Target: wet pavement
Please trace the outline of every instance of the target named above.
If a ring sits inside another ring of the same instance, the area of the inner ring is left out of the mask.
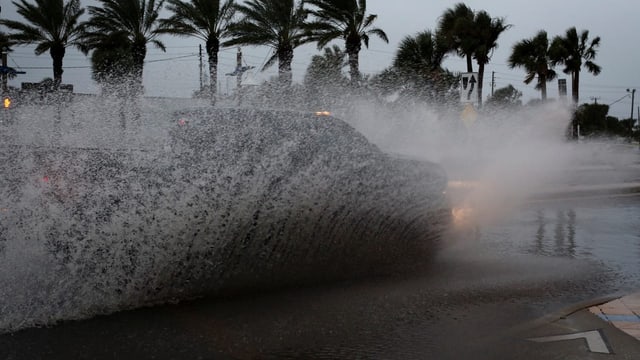
[[[5,359],[479,359],[634,359],[640,358],[640,342],[636,337],[640,280],[640,197],[635,190],[622,192],[618,187],[588,195],[579,191],[582,186],[599,186],[612,178],[599,173],[595,181],[572,184],[571,191],[556,192],[551,198],[535,198],[520,207],[503,208],[490,224],[467,223],[464,216],[446,237],[441,250],[413,272],[220,299],[198,299],[190,302],[133,310],[81,321],[69,321],[52,327],[34,328],[0,336],[0,358]],[[622,180],[627,183],[634,182],[637,172],[626,169]]]
[[[134,310],[82,321],[70,321],[50,328],[30,329],[0,336],[0,358],[7,359],[426,359],[597,359],[606,356],[610,359],[635,359],[640,352],[640,342],[588,310],[592,306],[630,294],[640,283],[636,250],[640,250],[640,238],[627,227],[613,231],[602,224],[637,226],[634,218],[640,210],[638,198],[612,199],[608,201],[563,201],[560,209],[549,203],[541,211],[540,204],[516,211],[502,223],[481,227],[462,227],[449,236],[441,251],[422,268],[413,273],[298,288],[225,299],[203,299],[177,304]]]

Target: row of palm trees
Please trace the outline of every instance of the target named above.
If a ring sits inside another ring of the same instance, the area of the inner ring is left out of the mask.
[[[542,101],[547,99],[546,83],[554,79],[557,75],[553,68],[558,65],[564,65],[563,72],[572,76],[572,101],[577,104],[579,100],[579,83],[580,73],[583,66],[592,74],[597,75],[601,72],[601,67],[593,62],[596,56],[600,41],[600,37],[596,37],[589,41],[589,31],[584,30],[579,33],[573,26],[567,30],[564,36],[556,36],[550,42],[546,31],[541,30],[532,38],[523,40],[515,44],[508,60],[509,67],[522,67],[528,72],[524,82],[529,84],[537,77],[536,89],[541,90]]]
[[[238,45],[265,45],[273,48],[273,54],[265,64],[265,68],[278,62],[279,81],[287,85],[291,83],[291,66],[295,47],[314,41],[320,50],[336,39],[343,39],[348,63],[351,84],[360,84],[359,54],[363,44],[367,47],[372,36],[388,42],[386,32],[374,26],[377,15],[367,13],[367,0],[246,0],[241,3],[237,0],[98,0],[100,6],[88,6],[89,20],[79,21],[85,10],[78,0],[17,0],[13,2],[24,21],[0,20],[10,31],[9,40],[13,45],[36,44],[35,53],[39,55],[48,51],[53,61],[54,86],[58,86],[62,79],[64,54],[67,47],[75,47],[86,54],[91,52],[94,77],[99,81],[121,83],[126,80],[133,89],[141,90],[143,68],[148,44],[165,51],[165,47],[159,37],[164,34],[197,38],[204,41],[209,63],[211,99],[216,99],[218,55],[220,47]],[[481,105],[484,70],[498,44],[498,37],[511,26],[502,18],[493,18],[485,11],[474,11],[461,2],[441,14],[436,32],[426,31],[402,40],[393,66],[403,74],[426,79],[423,83],[434,83],[451,74],[440,67],[447,53],[454,53],[466,59],[468,72],[473,72],[473,59],[478,65],[478,101]],[[596,76],[601,68],[593,63],[600,38],[588,42],[588,30],[578,34],[575,28],[570,28],[564,37],[557,37],[550,43],[544,31],[515,45],[509,60],[510,67],[524,67],[527,72],[526,84],[538,78],[537,87],[546,99],[546,83],[555,77],[554,66],[565,65],[564,71],[572,75],[572,89],[574,101],[578,101],[579,72],[583,65]],[[160,12],[166,8],[172,14],[169,18],[160,19]]]
[[[443,43],[446,50],[455,52],[460,56],[465,58],[467,62],[467,72],[473,72],[472,58],[476,60],[478,67],[478,103],[482,105],[482,93],[485,65],[489,63],[494,50],[498,47],[498,38],[505,31],[510,28],[511,24],[506,24],[504,18],[493,18],[485,11],[474,11],[463,3],[458,3],[453,8],[447,9],[441,17],[438,25],[437,36],[438,42]]]
[[[392,69],[386,71],[381,75],[388,76],[395,71],[401,82],[406,84],[407,80],[417,81],[419,87],[435,87],[436,96],[450,88],[450,72],[441,67],[447,53],[454,53],[466,59],[467,72],[474,72],[474,59],[478,66],[478,103],[482,105],[482,86],[485,65],[489,62],[493,51],[497,48],[499,35],[511,27],[503,18],[493,18],[485,11],[474,11],[463,3],[459,3],[443,13],[439,20],[438,26],[435,32],[427,30],[412,36],[405,37],[401,42],[395,57]],[[553,68],[560,65],[564,66],[563,71],[572,77],[572,101],[577,104],[579,100],[579,84],[580,72],[583,67],[596,76],[600,73],[601,67],[594,63],[600,41],[599,36],[589,40],[589,31],[583,30],[579,34],[575,27],[570,27],[563,36],[556,36],[550,42],[545,31],[541,31],[531,39],[524,39],[513,46],[508,62],[510,68],[523,67],[527,73],[524,82],[529,84],[537,77],[536,89],[541,90],[542,100],[547,98],[546,83],[554,79],[556,74]]]
[[[278,61],[279,79],[286,84],[291,84],[291,66],[294,48],[306,43],[317,42],[320,49],[335,39],[344,39],[350,65],[351,81],[356,84],[359,80],[358,58],[362,44],[368,47],[370,34],[388,42],[386,33],[373,25],[377,15],[367,13],[365,0],[247,0],[242,3],[232,0],[98,0],[101,6],[88,6],[88,21],[79,21],[85,11],[78,0],[18,0],[13,2],[25,22],[3,19],[0,23],[12,31],[8,36],[13,45],[36,44],[35,53],[39,55],[48,51],[53,61],[55,87],[62,82],[63,60],[67,47],[75,47],[86,54],[92,51],[93,74],[103,78],[115,77],[117,81],[122,81],[125,72],[135,87],[141,88],[144,61],[149,43],[164,51],[165,47],[159,38],[163,33],[181,36],[193,36],[204,41],[209,61],[211,97],[215,98],[217,76],[218,52],[221,46],[244,45],[267,45],[273,49],[273,56],[266,62],[265,68]],[[166,7],[172,14],[169,18],[159,19],[160,13],[166,2]]]

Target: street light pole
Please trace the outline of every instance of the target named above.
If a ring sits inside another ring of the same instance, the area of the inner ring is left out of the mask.
[[[633,119],[634,101],[634,99],[636,90],[635,88],[633,89],[626,89],[628,90],[626,91],[631,93],[632,102],[631,103],[631,113],[629,127],[630,133],[634,132],[633,131],[633,123],[634,123]]]

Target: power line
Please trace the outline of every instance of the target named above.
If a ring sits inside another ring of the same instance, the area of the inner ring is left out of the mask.
[[[191,54],[189,55],[179,56],[167,58],[162,59],[148,60],[144,62],[145,64],[150,63],[169,61],[179,59],[181,59],[189,57],[197,56],[197,54]],[[44,67],[42,66],[34,66],[32,67],[21,67],[21,69],[39,70],[46,69],[51,69],[51,66]],[[83,69],[90,68],[93,66],[89,65],[84,65],[86,66],[65,66],[62,68],[67,69]]]
[[[144,62],[146,63],[150,63],[168,61],[178,59],[180,59],[190,57],[196,57],[199,55],[196,53],[192,53],[192,54],[174,57],[162,59],[150,60]]]

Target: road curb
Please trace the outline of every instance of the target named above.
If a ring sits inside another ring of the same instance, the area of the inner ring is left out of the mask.
[[[524,323],[511,328],[512,331],[519,332],[525,331],[534,328],[566,318],[582,310],[587,309],[590,307],[602,304],[624,297],[628,293],[615,293],[607,295],[575,303],[564,308],[538,318]]]

